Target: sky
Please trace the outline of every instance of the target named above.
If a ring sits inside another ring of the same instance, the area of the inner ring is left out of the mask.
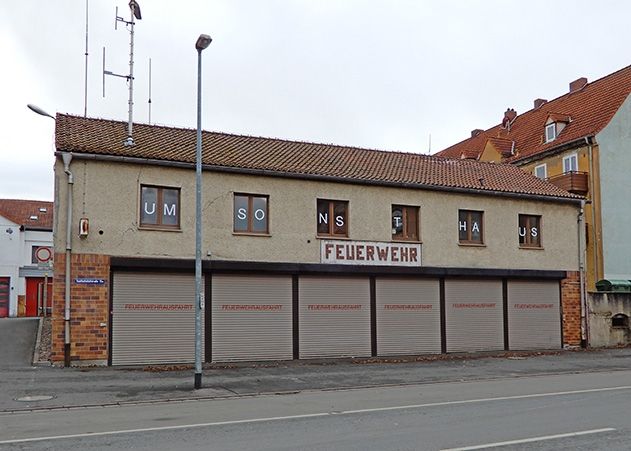
[[[197,53],[194,46],[199,33],[209,34],[214,40],[202,55],[202,122],[204,130],[418,153],[434,153],[469,137],[472,129],[487,129],[499,123],[506,108],[515,108],[519,114],[531,109],[535,98],[553,99],[567,92],[569,83],[583,76],[592,81],[631,64],[629,22],[631,3],[626,0],[502,0],[138,0],[143,18],[135,25],[134,78],[134,122],[149,123],[149,90],[151,86],[151,124],[196,128]],[[53,200],[54,120],[32,113],[25,105],[34,104],[53,115],[58,112],[83,116],[85,109],[86,0],[19,0],[0,3],[0,198]],[[103,98],[103,46],[106,50],[105,69],[123,75],[129,74],[129,34],[122,23],[114,30],[116,11],[127,21],[131,14],[126,0],[88,0],[87,116],[127,121],[128,86],[125,79],[107,76]]]

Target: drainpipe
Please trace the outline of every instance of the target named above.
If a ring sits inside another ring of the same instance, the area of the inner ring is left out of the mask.
[[[596,198],[594,190],[594,175],[595,173],[593,163],[593,151],[592,142],[589,137],[585,137],[585,142],[588,146],[589,182],[589,189],[591,201],[591,206],[592,240],[594,248],[593,256],[594,274],[594,282],[598,281],[599,279],[598,254],[599,244],[597,237],[595,209],[596,209]]]
[[[73,189],[74,179],[69,167],[72,160],[72,154],[65,151],[62,155],[64,167],[64,172],[68,175],[67,196],[66,246],[65,257],[65,298],[64,321],[64,367],[70,367],[70,353],[71,349],[70,340],[70,327],[71,273],[72,229]]]
[[[584,237],[585,224],[584,219],[584,213],[585,201],[582,199],[580,210],[578,216],[578,250],[579,266],[580,288],[581,318],[580,328],[581,326],[581,347],[586,348],[588,344],[587,310],[585,283],[585,263],[586,249]]]

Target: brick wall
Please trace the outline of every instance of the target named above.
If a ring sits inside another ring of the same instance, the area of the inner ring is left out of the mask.
[[[580,288],[580,276],[579,272],[567,272],[567,277],[561,281],[561,296],[563,324],[563,337],[564,345],[571,346],[581,346],[581,311]]]
[[[104,255],[78,254],[72,254],[71,267],[71,309],[70,313],[71,347],[70,361],[99,361],[106,362],[108,357],[109,286],[110,266],[109,257]],[[56,362],[64,362],[64,320],[65,298],[65,253],[56,253],[54,263],[53,308],[52,323],[52,338],[51,361]],[[96,278],[105,280],[105,285],[80,285],[75,283],[75,278]]]

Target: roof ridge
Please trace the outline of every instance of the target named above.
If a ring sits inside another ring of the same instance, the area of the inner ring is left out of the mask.
[[[240,138],[247,138],[277,141],[287,143],[302,144],[332,147],[340,149],[345,149],[376,152],[391,154],[413,155],[414,156],[436,158],[443,158],[445,157],[424,154],[420,153],[396,150],[390,150],[365,147],[312,141],[282,138],[267,136],[253,135],[207,130],[201,130],[205,134],[212,134]],[[97,121],[114,122],[127,125],[127,121],[121,120],[91,117],[87,117],[66,113],[57,113],[60,115],[84,120]],[[160,124],[149,124],[141,122],[134,122],[134,126],[139,126],[156,127],[165,129],[191,131],[195,132],[197,130],[192,128]]]

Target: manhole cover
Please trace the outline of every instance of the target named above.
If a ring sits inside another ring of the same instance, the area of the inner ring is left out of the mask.
[[[16,399],[16,401],[25,402],[46,401],[54,398],[54,396],[48,395],[34,395],[30,396],[26,396],[22,397]]]

